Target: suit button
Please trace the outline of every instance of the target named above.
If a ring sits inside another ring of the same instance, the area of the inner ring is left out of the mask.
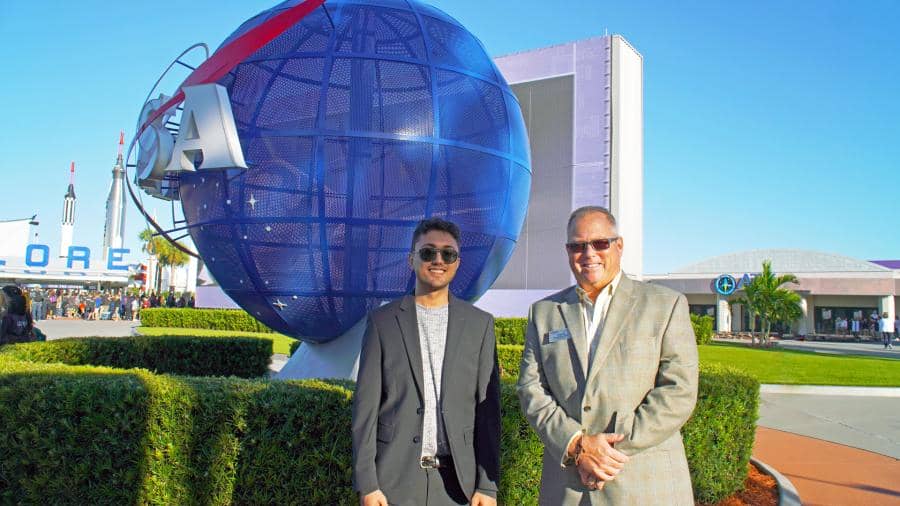
[[[587,405],[583,407],[583,411],[585,412],[589,412],[591,410],[591,406]]]
[[[422,415],[424,412],[424,408],[420,407],[421,408],[418,408],[416,412],[417,414]]]
[[[419,443],[421,440],[419,436],[415,436],[413,439],[414,444],[415,443]]]

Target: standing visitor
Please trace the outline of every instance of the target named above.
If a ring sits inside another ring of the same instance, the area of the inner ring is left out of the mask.
[[[660,286],[633,280],[621,271],[623,239],[618,233],[615,218],[606,208],[592,206],[576,209],[568,219],[565,249],[576,284],[531,305],[517,389],[523,413],[544,444],[539,504],[556,506],[607,505],[694,505],[691,479],[680,430],[695,408],[698,391],[698,351],[685,296]]]
[[[361,354],[352,412],[353,482],[362,506],[447,506],[452,505],[495,506],[499,477],[500,400],[493,316],[450,294],[449,286],[462,260],[459,256],[460,231],[456,225],[436,217],[421,221],[414,231],[408,262],[416,277],[415,292],[370,312]]]

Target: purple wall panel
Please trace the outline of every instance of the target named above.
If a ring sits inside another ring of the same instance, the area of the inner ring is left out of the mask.
[[[564,75],[571,75],[574,71],[574,61],[573,57],[574,43],[548,47],[526,52],[515,53],[499,57],[493,60],[509,84],[513,84]]]
[[[611,37],[607,36],[498,57],[494,62],[510,84],[541,80],[564,75],[574,75],[575,85],[574,99],[575,107],[573,150],[573,183],[571,201],[571,209],[586,205],[600,205],[609,207],[611,132],[610,126],[611,112],[611,82],[610,71]]]

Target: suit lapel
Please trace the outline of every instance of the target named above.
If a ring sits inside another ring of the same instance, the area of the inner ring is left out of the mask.
[[[593,360],[590,366],[588,385],[590,385],[616,343],[620,339],[622,329],[628,320],[633,309],[636,296],[634,290],[634,282],[623,274],[610,302],[605,321]]]
[[[454,366],[460,350],[463,346],[462,340],[465,335],[464,330],[466,321],[465,312],[467,309],[462,302],[451,294],[448,311],[448,322],[447,333],[444,351],[444,359],[442,367],[441,394],[442,399],[446,398],[445,393],[452,382],[447,380],[452,377],[451,372]]]
[[[396,314],[397,319],[401,332],[404,345],[413,375],[420,397],[424,403],[423,386],[423,365],[414,298],[408,295],[404,297],[399,306],[399,310]]]
[[[570,334],[569,342],[570,356],[573,350],[582,372],[582,378],[586,378],[588,369],[587,341],[586,330],[584,327],[583,310],[577,294],[576,290],[573,286],[566,295],[564,302],[560,303],[558,307],[565,322],[567,328]]]

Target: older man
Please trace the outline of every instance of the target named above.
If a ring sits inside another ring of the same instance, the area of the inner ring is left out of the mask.
[[[577,284],[537,302],[530,309],[524,354],[521,363],[518,391],[523,411],[545,445],[540,498],[541,505],[578,505],[582,504],[693,505],[692,488],[680,430],[693,411],[697,394],[698,366],[697,351],[685,297],[666,288],[631,280],[620,271],[624,239],[618,235],[614,216],[606,208],[591,206],[575,210],[568,221],[566,251]]]

